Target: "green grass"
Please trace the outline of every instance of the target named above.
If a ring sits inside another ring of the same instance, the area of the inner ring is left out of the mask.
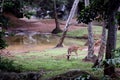
[[[64,67],[69,68],[70,66],[74,67],[71,65],[78,64],[78,61],[81,61],[81,59],[75,59],[74,60],[75,56],[72,57],[71,61],[67,61],[66,58],[66,54],[67,52],[65,48],[58,48],[56,49],[52,49],[44,51],[37,53],[33,52],[35,53],[30,52],[32,53],[27,53],[26,55],[24,54],[19,54],[15,55],[15,59],[16,63],[17,63],[21,64],[25,66],[24,69],[27,70],[38,70],[40,68],[47,70],[53,70],[64,69],[61,67]],[[85,57],[84,53],[85,54],[87,53],[83,51],[78,51],[80,54],[79,55],[81,54],[80,58],[84,58]],[[68,65],[65,65],[66,64]]]
[[[117,33],[117,48],[120,48],[120,29]]]
[[[87,71],[91,70],[92,63],[83,62],[82,60],[85,56],[88,53],[84,51],[78,51],[79,55],[79,58],[77,59],[75,59],[75,56],[72,56],[70,61],[69,62],[66,58],[66,54],[67,52],[66,48],[54,48],[56,49],[51,49],[39,52],[34,52],[34,53],[32,52],[23,54],[19,54],[15,55],[16,56],[12,59],[14,59],[16,63],[21,64],[23,67],[23,71],[36,71],[43,70],[47,72],[44,76],[43,78],[44,78],[43,80],[46,78],[52,77],[53,76],[67,71],[73,69],[75,69],[86,70],[84,71],[89,70]]]
[[[69,32],[66,34],[69,36],[76,37],[74,36],[79,37],[80,37],[86,34],[88,34],[88,32],[87,28],[81,28],[81,29]],[[93,26],[93,33],[96,34],[101,34],[102,29],[101,26]]]
[[[77,59],[75,59],[75,56],[72,56],[70,61],[67,61],[66,58],[67,48],[65,47],[63,48],[58,48],[48,49],[44,51],[38,52],[33,52],[21,54],[16,54],[13,59],[14,59],[16,63],[21,64],[23,67],[23,71],[35,71],[44,70],[46,73],[43,77],[42,79],[45,80],[45,78],[48,78],[65,72],[69,70],[76,69],[84,70],[89,72],[94,75],[98,77],[102,76],[103,71],[92,71],[91,67],[92,65],[92,63],[84,62],[82,60],[87,54],[87,52],[85,51],[78,51],[79,55],[79,58]],[[66,38],[64,42],[64,44],[68,46],[73,44],[77,44],[81,46],[83,46],[87,40],[80,39],[76,39]],[[85,35],[83,34],[87,34],[87,28],[83,28],[85,29],[75,30],[77,31],[72,31],[67,33],[68,36],[75,36],[79,37]],[[94,34],[99,34],[100,36],[102,28],[100,27],[93,27],[93,30]],[[117,47],[120,47],[120,31],[118,31],[117,40]],[[70,41],[68,40],[71,39]]]
[[[78,30],[68,32],[67,35],[68,36],[77,37],[81,37],[86,34],[88,34],[88,32],[87,28],[83,28]],[[93,33],[96,35],[101,35],[102,31],[102,27],[100,26],[93,26]],[[117,45],[116,45],[118,49],[120,46],[120,29],[117,33]],[[100,39],[100,37],[96,36],[95,40],[96,39]],[[61,35],[60,33],[59,35]],[[86,41],[86,40],[85,39],[85,41]],[[83,40],[83,42],[84,42],[84,41]]]
[[[65,38],[64,43],[64,45],[68,45],[68,46],[77,44],[76,45],[82,46],[86,43],[87,39],[86,40],[84,39],[77,39],[69,38]]]

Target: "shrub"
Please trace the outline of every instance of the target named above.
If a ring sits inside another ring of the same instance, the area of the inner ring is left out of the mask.
[[[7,45],[5,40],[3,38],[5,34],[3,31],[0,31],[0,49],[4,49]]]
[[[0,70],[2,71],[15,72],[20,72],[22,70],[22,66],[14,63],[14,61],[1,56],[0,57]]]

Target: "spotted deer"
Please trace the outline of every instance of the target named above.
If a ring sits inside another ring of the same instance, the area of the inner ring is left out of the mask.
[[[73,51],[75,53],[76,57],[78,57],[78,53],[77,52],[79,48],[81,51],[81,47],[74,45],[72,47],[71,45],[68,49],[67,58],[67,60],[70,60],[70,57]]]
[[[101,43],[101,39],[95,41],[94,46],[100,46]]]

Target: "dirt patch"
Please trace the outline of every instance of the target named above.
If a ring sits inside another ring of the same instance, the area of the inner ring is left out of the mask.
[[[10,52],[8,50],[4,49],[3,49],[1,50],[0,51],[0,56],[6,56],[7,57],[12,56]]]
[[[13,15],[9,13],[5,13],[4,15],[9,18],[11,24],[10,25],[8,30],[11,31],[25,31],[23,32],[31,31],[43,33],[51,33],[55,27],[55,20],[53,19],[33,19],[21,18],[17,18]],[[50,47],[52,46],[43,46],[42,44],[42,48],[40,45],[38,48],[38,45],[36,50],[35,48],[28,45],[29,46],[19,46],[19,48],[16,47],[16,45],[14,46],[9,47],[6,49],[10,50],[10,53],[22,53],[26,52],[24,53],[31,51],[40,51],[46,49],[52,48],[55,46]],[[71,23],[70,27],[68,31],[77,30],[83,28],[85,28],[86,25],[82,24],[77,24],[76,19],[73,19],[71,22]],[[60,24],[60,28],[63,30],[65,26],[66,22],[66,21],[59,20]],[[14,49],[14,50],[12,49],[13,47]]]
[[[22,46],[16,45],[12,46],[10,46],[6,49],[11,53],[22,53],[35,52],[43,51],[47,49],[50,49],[54,47],[53,45],[26,45],[28,46],[24,45],[20,45]]]
[[[11,27],[10,25],[9,30],[23,30],[34,31],[38,31],[42,33],[51,33],[52,31],[55,27],[55,20],[53,19],[34,19],[20,18],[16,18],[14,15],[10,14],[6,13],[8,14],[5,13],[4,15],[8,17],[11,23]],[[71,28],[70,26],[69,30],[76,30],[82,28],[83,28],[87,25],[81,24],[77,24],[76,19],[73,19],[71,22]],[[65,26],[66,22],[67,21],[63,21],[59,20],[61,29],[63,30]]]

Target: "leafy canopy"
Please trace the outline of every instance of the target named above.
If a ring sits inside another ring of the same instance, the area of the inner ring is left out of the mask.
[[[96,19],[96,17],[98,17],[104,19],[108,19],[112,13],[116,11],[117,10],[116,6],[118,6],[119,8],[120,4],[120,0],[92,0],[90,5],[83,9],[80,13],[78,17],[78,21],[79,23],[82,22],[87,24],[92,21]]]

